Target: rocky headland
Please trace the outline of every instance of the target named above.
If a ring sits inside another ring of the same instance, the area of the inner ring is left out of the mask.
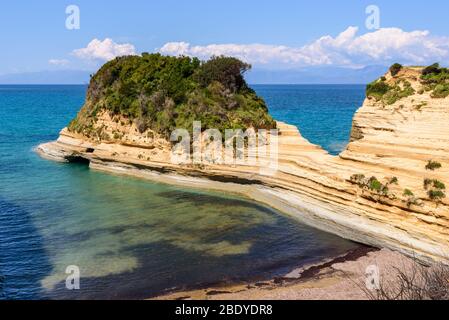
[[[58,161],[87,161],[92,169],[135,176],[177,185],[238,193],[277,209],[309,225],[345,238],[380,248],[388,248],[425,261],[449,261],[449,201],[446,196],[445,183],[449,183],[449,71],[436,65],[427,68],[394,66],[383,77],[368,85],[366,100],[354,116],[351,141],[340,155],[334,156],[303,138],[297,128],[288,124],[274,121],[268,113],[265,103],[245,83],[242,75],[248,66],[235,60],[220,58],[204,63],[188,58],[172,58],[145,54],[141,57],[122,57],[106,64],[91,80],[85,105],[72,123],[61,131],[58,140],[37,146],[37,152],[45,158]],[[263,170],[266,163],[259,158],[256,164],[175,164],[170,160],[172,142],[169,141],[169,132],[175,128],[191,128],[193,120],[201,120],[206,128],[237,128],[278,129],[278,166],[275,172]]]

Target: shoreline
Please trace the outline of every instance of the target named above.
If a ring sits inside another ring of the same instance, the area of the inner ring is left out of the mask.
[[[216,295],[227,288],[242,287],[259,287],[266,286],[270,283],[277,286],[281,286],[299,282],[310,281],[314,281],[321,270],[325,269],[334,264],[339,263],[356,260],[372,252],[376,252],[382,250],[375,248],[362,245],[359,247],[348,251],[337,256],[331,256],[315,262],[297,266],[292,265],[281,269],[289,270],[284,272],[274,271],[272,276],[249,276],[245,278],[232,280],[225,280],[208,283],[199,283],[195,285],[174,287],[174,288],[163,290],[163,292],[157,293],[148,297],[148,299],[158,299],[162,297],[168,297],[177,296],[177,300],[181,300],[182,295],[188,292],[192,292],[207,291],[206,296]]]
[[[237,178],[237,182],[233,182],[233,176],[225,177],[221,176],[218,180],[205,174],[201,176],[183,174],[173,171],[157,170],[135,167],[122,163],[91,161],[88,168],[107,173],[128,176],[165,184],[181,187],[196,188],[202,190],[219,192],[243,197],[250,201],[254,201],[263,205],[267,206],[300,222],[315,229],[333,234],[345,239],[368,246],[380,248],[384,247],[383,243],[373,238],[366,238],[370,232],[369,228],[362,233],[357,228],[357,224],[360,228],[364,221],[355,216],[342,217],[335,215],[331,207],[326,206],[326,204],[311,198],[302,197],[287,190],[273,186],[268,186],[250,179]]]
[[[281,277],[277,277],[264,281],[251,281],[232,284],[221,284],[185,290],[175,290],[149,298],[149,300],[271,300],[369,300],[370,298],[365,287],[366,273],[367,268],[373,265],[379,268],[381,280],[394,281],[394,268],[400,264],[408,268],[413,264],[413,260],[391,250],[362,247],[350,251],[345,254],[326,261],[301,268],[294,269],[289,273]]]
[[[91,169],[115,174],[131,176],[166,184],[236,194],[270,207],[307,225],[352,241],[379,248],[388,248],[409,256],[415,256],[427,263],[434,261],[447,261],[445,254],[445,244],[437,241],[428,235],[428,226],[423,229],[421,225],[416,225],[415,220],[407,221],[407,227],[402,226],[402,220],[391,220],[391,212],[396,212],[399,208],[382,202],[373,206],[372,200],[362,197],[351,188],[349,189],[346,181],[338,176],[329,176],[328,169],[302,168],[305,172],[292,170],[290,161],[280,168],[274,177],[261,174],[258,167],[233,167],[218,165],[213,165],[206,168],[195,168],[175,165],[165,161],[142,161],[138,156],[143,149],[138,145],[133,146],[110,143],[95,143],[73,134],[64,129],[57,141],[43,144],[36,147],[36,152],[44,158],[60,162],[83,161],[88,163]],[[314,157],[325,164],[332,165],[331,161],[346,161],[329,155],[317,147],[312,145],[300,136],[297,130],[292,131],[291,126],[283,124],[288,129],[282,129],[280,141],[282,147],[282,137],[292,143],[292,137],[299,145],[304,145],[311,151],[303,157]],[[280,153],[280,162],[284,161]],[[318,184],[316,180],[324,180]],[[292,181],[293,177],[299,181]]]
[[[104,162],[97,158],[91,158],[88,165],[92,169],[116,175],[122,175],[170,185],[214,191],[236,195],[272,208],[300,222],[319,230],[331,233],[352,241],[360,243],[361,247],[350,251],[344,254],[298,268],[294,267],[286,274],[269,278],[264,280],[232,281],[213,284],[202,284],[188,288],[174,288],[164,293],[156,294],[146,299],[153,300],[310,300],[369,300],[369,296],[363,288],[366,278],[366,268],[371,265],[379,266],[382,273],[388,276],[394,272],[397,265],[411,265],[413,253],[408,255],[398,250],[391,250],[379,244],[369,245],[366,240],[358,241],[357,228],[351,237],[343,230],[341,236],[338,232],[338,220],[325,229],[326,224],[332,219],[333,212],[329,210],[329,221],[323,219],[324,212],[313,213],[324,204],[317,202],[308,203],[308,199],[299,199],[300,207],[297,202],[290,203],[297,195],[287,195],[288,191],[264,185],[233,183],[231,177],[221,177],[225,182],[208,179],[204,173],[199,173],[192,175],[187,172],[183,174],[174,170],[152,170],[144,166],[135,166],[131,163],[108,161]],[[36,151],[40,154],[43,150],[37,147]],[[429,259],[419,259],[426,264]],[[279,200],[287,198],[287,203]],[[359,222],[364,223],[362,218]]]

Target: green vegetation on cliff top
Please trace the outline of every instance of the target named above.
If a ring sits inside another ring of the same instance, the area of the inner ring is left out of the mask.
[[[386,83],[384,79],[380,79],[368,84],[367,88],[366,93],[368,97],[373,97],[377,100],[382,102],[387,105],[391,105],[403,98],[413,95],[415,92],[410,83],[411,82],[399,80],[396,85],[390,85]]]
[[[403,98],[413,95],[415,92],[409,81],[402,79],[397,75],[405,68],[401,65],[396,63],[390,67],[389,71],[392,76],[394,81],[387,82],[385,76],[367,85],[366,92],[367,97],[372,97],[378,101],[382,101],[385,105],[391,105]],[[449,69],[445,68],[441,68],[439,64],[436,63],[423,69],[421,73],[420,82],[423,87],[422,92],[427,91],[431,91],[431,98],[446,98],[449,94]]]
[[[205,62],[189,57],[172,57],[145,53],[140,56],[127,56],[117,58],[105,64],[91,79],[87,94],[86,102],[76,118],[69,124],[69,130],[89,136],[93,133],[99,112],[108,111],[112,118],[117,115],[124,117],[135,123],[141,133],[150,128],[167,138],[174,129],[181,128],[191,130],[193,121],[201,121],[203,129],[214,128],[221,130],[228,129],[245,129],[251,127],[258,129],[270,129],[276,127],[276,123],[269,114],[265,102],[246,84],[243,75],[252,66],[230,57],[215,57]]]
[[[393,82],[387,83],[385,77],[381,77],[381,78],[367,85],[366,92],[367,97],[372,97],[379,101],[381,101],[386,105],[391,105],[403,98],[413,95],[415,91],[409,82],[403,79],[398,78]],[[392,77],[397,77],[399,73],[403,68],[403,66],[396,63],[389,68],[389,71]]]
[[[441,68],[439,64],[437,63],[427,67],[423,70],[421,78],[422,82],[426,85],[427,90],[433,90],[432,97],[435,98],[444,98],[449,96],[449,69],[445,68]]]

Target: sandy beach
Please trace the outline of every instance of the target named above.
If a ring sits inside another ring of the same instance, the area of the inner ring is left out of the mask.
[[[153,298],[159,300],[366,300],[370,298],[366,290],[367,268],[378,267],[381,282],[395,281],[395,268],[410,269],[413,264],[413,260],[399,253],[386,249],[378,249],[367,247],[362,247],[342,256],[320,264],[300,269],[296,269],[283,277],[275,278],[269,281],[224,285],[188,291],[174,292],[161,296]]]

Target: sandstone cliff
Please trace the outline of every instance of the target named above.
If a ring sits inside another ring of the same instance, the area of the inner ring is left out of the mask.
[[[279,166],[277,171],[265,174],[258,165],[204,165],[175,165],[170,162],[170,144],[150,128],[141,133],[135,125],[118,116],[112,117],[106,112],[99,114],[94,128],[102,128],[103,136],[87,137],[82,134],[63,129],[58,140],[39,146],[37,150],[42,156],[61,161],[70,161],[82,158],[89,160],[91,168],[133,175],[169,183],[237,192],[269,205],[295,217],[303,222],[353,240],[380,247],[386,247],[427,260],[437,260],[449,262],[449,202],[445,194],[445,183],[449,183],[449,97],[435,97],[435,87],[422,79],[422,68],[403,68],[393,75],[391,71],[373,85],[387,89],[369,96],[355,115],[351,140],[345,151],[335,157],[304,139],[296,127],[278,121],[279,135]]]

